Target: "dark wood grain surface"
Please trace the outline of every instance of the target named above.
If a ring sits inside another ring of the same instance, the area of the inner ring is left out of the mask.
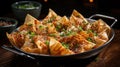
[[[60,67],[75,67],[73,66],[82,67],[120,67],[120,31],[119,29],[115,29],[115,37],[108,46],[104,48],[102,52],[98,55],[94,57],[87,59],[87,61],[80,62],[82,61],[77,60],[77,64],[76,62],[67,63],[63,64],[56,64],[52,63],[54,64],[48,63],[43,63],[45,64],[41,63],[37,64],[38,63],[34,60],[30,59],[26,57],[20,56],[16,54],[6,50],[0,47],[0,67],[48,67],[49,64],[49,66]],[[7,40],[8,39],[4,39],[0,41],[0,45],[2,46],[4,44],[9,44]]]
[[[120,67],[120,30],[115,30],[115,37],[111,43],[103,50],[97,58],[96,61],[91,62],[87,67]]]

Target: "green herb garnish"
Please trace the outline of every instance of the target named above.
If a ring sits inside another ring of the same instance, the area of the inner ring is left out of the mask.
[[[92,38],[88,37],[87,40],[90,42],[92,42]]]
[[[63,37],[64,36],[76,35],[75,34],[77,33],[72,31],[67,31],[63,30],[65,31],[59,35]]]
[[[99,35],[94,31],[90,29],[86,32],[89,33],[93,33],[95,37],[96,36]]]
[[[48,35],[52,37],[53,37],[57,36],[53,33],[51,34]]]
[[[50,23],[55,20],[56,17],[52,17],[48,19],[47,22],[48,23]]]
[[[49,41],[47,39],[45,42],[46,45],[49,45]]]
[[[69,31],[66,33],[66,36],[75,35],[76,33],[77,32]]]
[[[26,4],[22,4],[18,5],[18,7],[16,8],[23,9],[34,9],[35,8],[34,4],[30,3]]]
[[[41,25],[40,24],[39,29],[43,29],[45,27]]]
[[[61,23],[59,22],[57,22],[56,28],[57,32],[58,30],[59,32],[62,27]]]
[[[69,44],[62,42],[62,45],[67,49],[69,49]]]
[[[35,32],[33,32],[29,31],[28,34],[30,35],[30,39],[31,38],[36,35]]]
[[[80,26],[77,28],[81,31],[83,31],[83,28]]]
[[[87,29],[87,33],[93,33],[93,30],[89,29],[88,31]]]
[[[94,31],[94,36],[98,36],[99,35],[95,32]]]

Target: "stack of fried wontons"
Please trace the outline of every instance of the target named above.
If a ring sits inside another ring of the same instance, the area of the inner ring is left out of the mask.
[[[101,19],[95,21],[90,22],[79,13],[78,11],[74,10],[69,18],[65,16],[62,17],[58,15],[51,9],[49,9],[49,12],[47,16],[42,20],[38,20],[30,15],[28,13],[25,19],[25,23],[18,28],[17,27],[17,31],[15,31],[9,34],[8,32],[7,35],[7,36],[11,43],[13,45],[17,47],[26,52],[31,53],[43,54],[52,55],[67,55],[71,54],[80,53],[91,50],[100,46],[107,42],[109,40],[110,28],[105,22]]]

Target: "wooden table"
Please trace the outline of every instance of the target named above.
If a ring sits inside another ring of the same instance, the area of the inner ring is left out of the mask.
[[[68,67],[75,66],[79,67],[77,66],[82,67],[120,67],[120,29],[114,29],[115,31],[115,37],[106,48],[104,48],[102,52],[98,55],[94,57],[88,59],[88,61],[79,62],[79,59],[76,64],[76,62],[74,62],[68,63],[60,65],[61,64],[57,65],[59,64],[51,64],[47,63],[41,64],[41,63],[38,65],[35,60],[30,59],[22,56],[20,56],[16,54],[6,50],[0,47],[0,67],[48,67],[49,64],[49,66],[60,67]],[[0,43],[0,45],[3,45],[5,42],[7,45],[8,41],[6,40],[1,40]]]

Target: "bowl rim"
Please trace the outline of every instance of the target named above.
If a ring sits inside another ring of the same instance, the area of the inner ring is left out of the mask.
[[[7,17],[0,17],[0,22],[3,18],[3,22],[5,20],[6,23],[8,21],[12,23],[13,24],[2,26],[0,26],[0,28],[10,27],[15,26],[17,26],[18,22],[16,19]]]
[[[30,10],[39,9],[43,6],[42,5],[40,2],[34,1],[19,1],[15,2],[12,4],[11,5],[12,8],[22,10]],[[14,6],[21,4],[23,3],[31,3],[39,5],[34,7],[36,8],[26,9],[20,9]]]

